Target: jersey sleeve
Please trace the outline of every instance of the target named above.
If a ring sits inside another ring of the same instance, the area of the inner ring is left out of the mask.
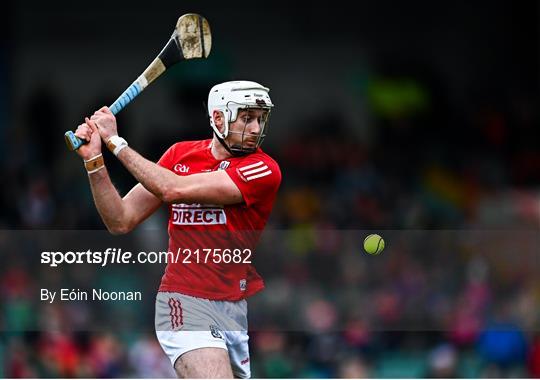
[[[170,170],[172,170],[172,167],[174,163],[174,158],[175,158],[179,143],[176,143],[167,149],[158,161],[157,164],[161,166]]]
[[[251,206],[253,204],[275,196],[281,182],[281,172],[278,164],[268,157],[254,157],[245,159],[237,166],[226,170],[227,173],[239,189],[247,206]]]

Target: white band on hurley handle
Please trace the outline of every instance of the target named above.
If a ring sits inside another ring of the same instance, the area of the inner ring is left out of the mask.
[[[126,140],[117,135],[113,135],[115,136],[110,137],[107,142],[106,144],[108,149],[117,157],[120,151],[128,146],[128,144]]]

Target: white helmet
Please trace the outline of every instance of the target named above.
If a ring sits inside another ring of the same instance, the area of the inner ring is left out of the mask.
[[[236,154],[247,153],[256,149],[262,142],[265,136],[265,132],[269,115],[272,108],[274,106],[269,96],[269,89],[255,82],[249,81],[231,81],[215,85],[210,91],[208,99],[208,114],[210,118],[210,123],[215,133],[220,141],[228,150],[232,150]],[[236,121],[239,109],[249,109],[251,108],[261,109],[266,111],[264,115],[261,119],[261,131],[255,148],[249,149],[243,147],[230,147],[223,141],[229,134],[229,125]],[[224,114],[224,128],[222,133],[216,126],[213,119],[213,113],[216,109]]]

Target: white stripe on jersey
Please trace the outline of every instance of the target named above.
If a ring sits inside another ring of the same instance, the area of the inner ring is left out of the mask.
[[[265,166],[260,166],[256,168],[242,173],[244,176],[248,176],[255,173],[263,171],[269,168],[268,167],[267,165],[263,165]]]
[[[247,177],[246,178],[247,181],[253,180],[259,178],[266,176],[272,173],[271,169],[270,171],[269,169],[268,171],[258,174]]]
[[[265,164],[261,161],[258,162],[250,165],[249,165],[242,167],[237,170],[242,171],[243,171]]]

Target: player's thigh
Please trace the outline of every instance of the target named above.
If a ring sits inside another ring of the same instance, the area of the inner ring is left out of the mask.
[[[179,378],[233,378],[233,376],[228,353],[225,349],[219,348],[210,347],[206,348],[199,348],[184,353],[177,359],[174,366],[176,373]]]

